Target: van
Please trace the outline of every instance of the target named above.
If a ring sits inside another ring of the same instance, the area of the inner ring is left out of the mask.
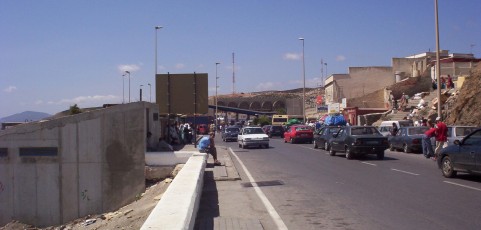
[[[378,128],[378,129],[384,137],[390,135],[392,128],[392,124],[395,122],[398,128],[403,127],[414,126],[414,124],[412,120],[400,120],[398,121],[383,121],[379,127]]]

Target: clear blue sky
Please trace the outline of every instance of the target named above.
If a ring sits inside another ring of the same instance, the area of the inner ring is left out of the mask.
[[[189,73],[196,72],[209,74],[209,94],[213,95],[215,91],[215,63],[218,62],[219,94],[232,93],[232,52],[235,52],[237,93],[276,89],[289,89],[302,87],[302,43],[298,38],[305,38],[306,85],[313,88],[321,82],[321,58],[327,63],[327,73],[347,73],[349,66],[390,66],[392,57],[402,57],[435,49],[434,0],[411,0],[397,1],[375,0],[323,0],[301,1],[267,0],[259,1],[245,0],[239,1],[217,0],[193,1],[169,1],[155,0],[136,1],[100,0],[73,1],[1,0],[0,8],[0,118],[28,110],[52,113],[59,112],[76,103],[81,107],[100,106],[104,103],[118,103],[122,101],[122,73],[126,70],[131,70],[131,101],[138,101],[139,85],[155,84],[154,74],[155,66],[155,26],[159,25],[165,27],[158,31],[158,73]],[[481,0],[439,0],[440,47],[457,53],[474,53],[478,59],[481,55]],[[149,99],[149,87],[144,85],[144,99]],[[128,81],[125,80],[125,93],[128,98]]]

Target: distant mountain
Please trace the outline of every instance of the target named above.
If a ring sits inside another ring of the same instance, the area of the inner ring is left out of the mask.
[[[16,122],[35,121],[41,120],[43,119],[52,116],[52,115],[46,113],[40,112],[30,111],[27,111],[20,113],[9,116],[2,118],[0,118],[0,123],[5,122]]]

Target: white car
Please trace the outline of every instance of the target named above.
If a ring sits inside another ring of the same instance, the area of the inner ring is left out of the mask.
[[[262,128],[258,127],[243,127],[237,137],[238,144],[240,148],[244,148],[252,146],[263,147],[269,148],[269,137],[263,132]]]

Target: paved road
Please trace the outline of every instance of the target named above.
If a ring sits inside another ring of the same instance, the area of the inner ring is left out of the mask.
[[[360,159],[348,160],[343,156],[330,156],[323,150],[314,150],[310,144],[293,144],[285,143],[279,138],[273,138],[268,149],[240,149],[235,142],[225,143],[217,140],[217,145],[222,145],[233,150],[232,157],[242,178],[243,182],[248,181],[246,173],[250,174],[255,181],[260,183],[260,189],[287,228],[292,229],[462,229],[481,229],[481,177],[463,175],[456,179],[444,179],[433,161],[424,158],[419,154],[409,154],[386,151],[385,160],[376,160],[374,155]],[[265,229],[275,229],[276,225],[262,217],[262,223]],[[258,209],[260,202],[259,198],[251,198],[250,202]],[[248,172],[244,171],[235,156],[240,158]],[[252,194],[252,188],[242,188]]]

